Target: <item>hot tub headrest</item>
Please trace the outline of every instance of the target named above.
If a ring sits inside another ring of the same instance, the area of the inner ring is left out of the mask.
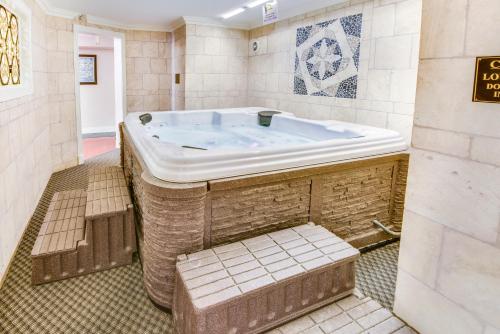
[[[141,120],[142,125],[146,125],[148,123],[152,121],[152,115],[149,113],[145,113],[147,114],[143,114],[139,116],[140,122]]]
[[[269,127],[271,123],[273,115],[281,114],[281,112],[277,111],[261,111],[258,113],[259,125],[267,127]]]

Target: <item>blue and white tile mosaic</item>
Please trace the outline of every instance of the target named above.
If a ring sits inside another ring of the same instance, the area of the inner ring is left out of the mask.
[[[299,95],[322,96],[356,99],[360,51],[362,20],[362,14],[357,14],[304,27],[298,28],[296,38],[295,70],[294,77],[294,93]]]

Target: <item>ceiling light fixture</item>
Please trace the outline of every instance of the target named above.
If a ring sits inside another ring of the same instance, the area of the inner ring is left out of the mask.
[[[238,8],[221,15],[222,19],[227,19],[231,17],[235,16],[243,12],[247,9],[253,8],[268,2],[271,2],[276,3],[276,1],[266,0],[255,0],[248,3],[242,7]]]
[[[221,16],[223,19],[227,19],[234,16],[239,14],[245,11],[245,8],[241,7],[234,10],[233,10],[221,15]]]
[[[245,6],[245,7],[249,8],[253,8],[255,7],[263,4],[270,1],[271,0],[254,0],[256,1],[252,1]]]

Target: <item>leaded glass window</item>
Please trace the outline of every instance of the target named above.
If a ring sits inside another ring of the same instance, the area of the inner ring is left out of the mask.
[[[0,4],[0,83],[2,86],[15,85],[19,85],[21,81],[20,66],[19,37],[18,17],[12,13]]]

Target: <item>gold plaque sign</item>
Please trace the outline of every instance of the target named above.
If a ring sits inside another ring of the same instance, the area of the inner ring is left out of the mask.
[[[495,57],[476,57],[476,68],[474,88],[473,101],[474,102],[500,103],[500,56]]]

